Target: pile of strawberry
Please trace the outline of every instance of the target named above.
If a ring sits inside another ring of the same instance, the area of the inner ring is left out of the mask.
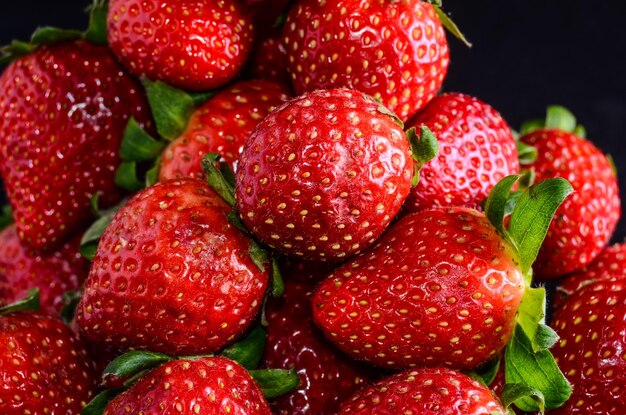
[[[445,28],[465,42],[465,38],[435,0],[96,0],[90,10],[90,27],[84,32],[46,27],[37,29],[30,42],[16,41],[2,49],[0,87],[0,169],[10,206],[4,209],[0,239],[0,413],[7,415],[79,414],[396,415],[484,415],[526,413],[618,415],[626,413],[626,244],[607,247],[622,212],[616,174],[612,161],[585,138],[585,130],[564,107],[550,106],[545,119],[530,121],[515,133],[497,111],[479,99],[457,93],[439,94],[450,62]],[[547,321],[546,281],[557,285],[552,323]]]

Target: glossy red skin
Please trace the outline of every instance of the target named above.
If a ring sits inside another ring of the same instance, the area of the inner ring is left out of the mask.
[[[234,169],[244,144],[258,123],[277,106],[287,101],[290,92],[277,83],[266,81],[242,81],[220,92],[196,110],[192,116],[186,131],[169,145],[164,152],[159,173],[160,181],[184,177],[205,178],[201,163],[206,153],[218,152]]]
[[[144,126],[150,118],[148,107],[140,85],[123,71],[105,47],[91,45],[82,41],[77,41],[38,48],[35,52],[13,62],[0,77],[0,113],[4,114],[0,121],[0,159],[4,160],[0,167],[21,240],[35,249],[47,249],[59,244],[91,218],[89,203],[93,194],[101,192],[100,202],[105,206],[112,204],[122,195],[114,183],[115,171],[120,163],[118,152],[127,120],[133,115]]]
[[[575,193],[566,199],[557,211],[533,268],[538,279],[554,279],[582,269],[594,260],[610,240],[621,214],[621,205],[617,178],[606,156],[590,142],[560,130],[540,130],[522,137],[522,142],[535,146],[538,150],[538,158],[529,168],[536,172],[536,183],[556,176],[567,179],[573,186]]]
[[[268,282],[267,272],[261,272],[248,256],[251,240],[239,230],[230,224],[227,218],[229,206],[204,183],[194,179],[181,179],[158,184],[137,194],[118,213],[101,238],[91,271],[85,286],[85,293],[77,311],[77,323],[81,333],[92,342],[121,352],[133,348],[161,352],[171,355],[190,355],[213,353],[238,338],[255,318],[260,309]]]
[[[236,189],[237,206],[245,224],[257,237],[270,246],[286,254],[309,260],[337,262],[354,255],[374,243],[397,214],[409,192],[413,173],[413,161],[409,143],[401,127],[372,99],[358,92],[344,89],[308,93],[278,108],[262,121],[246,143],[239,164]]]
[[[436,368],[429,369],[418,369],[393,375],[359,391],[349,400],[342,405],[337,415],[390,415],[403,414],[426,415],[490,415],[494,413],[505,413],[504,409],[498,400],[489,389],[466,375],[448,369]]]
[[[69,291],[77,291],[89,273],[89,264],[79,253],[81,234],[77,235],[61,246],[58,250],[48,253],[37,252],[24,246],[19,240],[15,225],[10,225],[0,233],[0,304],[10,304],[24,297],[28,290],[37,286],[40,290],[40,297],[41,311],[52,316],[58,316],[64,305],[63,300],[63,294]]]
[[[413,188],[405,206],[406,212],[415,212],[436,207],[459,206],[478,208],[494,186],[503,178],[519,172],[518,154],[515,140],[509,126],[497,111],[485,103],[473,97],[456,93],[437,96],[407,125],[418,130],[424,124],[436,135],[439,143],[439,154],[421,169],[419,185]]]
[[[280,31],[259,40],[253,52],[248,64],[247,75],[250,79],[262,79],[274,81],[279,83],[287,88],[291,89],[291,80],[287,68],[287,57],[282,40],[282,35]]]
[[[400,369],[418,366],[432,367],[445,366],[461,370],[474,368],[496,357],[508,342],[515,324],[515,316],[524,291],[524,279],[510,248],[481,212],[464,208],[447,208],[408,215],[396,223],[373,249],[344,264],[319,285],[313,300],[314,321],[331,341],[354,358],[382,367]]]
[[[170,85],[189,90],[209,90],[227,84],[242,68],[252,48],[253,34],[253,24],[238,2],[233,0],[111,0],[109,5],[108,22],[108,39],[112,50],[125,67],[136,76],[145,76],[152,80],[160,80]]]
[[[195,360],[179,360],[166,363],[153,370],[127,390],[110,402],[102,415],[125,415],[129,414],[158,415],[178,414],[183,415],[213,414],[250,415],[271,415],[268,405],[260,389],[245,369],[228,359],[221,357],[206,357]]]
[[[604,249],[592,263],[580,272],[573,274],[562,280],[556,289],[555,302],[555,308],[559,307],[565,299],[578,291],[588,285],[599,281],[604,282],[626,279],[626,244],[615,244]]]
[[[296,369],[300,377],[300,387],[293,392],[274,399],[271,404],[274,415],[334,415],[340,402],[350,396],[367,381],[367,374],[364,369],[344,355],[324,338],[323,334],[313,325],[310,299],[315,285],[293,281],[292,275],[285,274],[285,292],[283,297],[269,301],[266,308],[266,317],[269,324],[267,328],[268,337],[262,366],[269,368]]]
[[[449,51],[445,32],[432,6],[420,0],[385,2],[377,0],[342,0],[332,1],[304,0],[297,3],[290,12],[284,30],[285,44],[294,88],[297,93],[319,89],[342,87],[353,88],[378,98],[404,121],[411,118],[435,96],[443,83],[449,63]]]
[[[623,414],[626,406],[626,280],[621,279],[614,281],[599,281],[583,288],[570,296],[555,314],[552,326],[560,337],[560,342],[551,350],[559,366],[573,386],[573,394],[563,407],[549,413],[556,415],[614,415]]]
[[[35,415],[50,414],[79,415],[82,409],[91,399],[95,386],[95,375],[85,351],[71,330],[58,320],[31,312],[18,312],[0,317],[0,408],[3,415],[18,415],[31,414]]]

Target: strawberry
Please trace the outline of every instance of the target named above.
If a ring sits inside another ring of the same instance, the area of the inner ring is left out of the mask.
[[[204,177],[201,165],[202,158],[208,153],[217,152],[234,168],[244,143],[258,124],[273,108],[288,100],[288,91],[278,84],[268,81],[244,81],[236,84],[220,92],[196,110],[192,116],[185,132],[168,146],[164,153],[159,175],[161,181],[183,177]]]
[[[0,408],[3,415],[44,414],[55,414],[78,415],[90,399],[95,386],[95,375],[91,364],[84,349],[71,330],[58,320],[30,311],[11,312],[11,306],[0,311],[0,396]]]
[[[252,47],[253,25],[240,4],[235,0],[111,0],[109,5],[108,24],[108,36],[111,48],[120,61],[136,76],[145,76],[152,80],[160,80],[177,87],[188,90],[207,90],[219,87],[232,80],[242,67]]]
[[[243,221],[255,236],[273,248],[304,259],[336,262],[352,256],[371,245],[383,232],[397,213],[409,192],[414,166],[409,142],[402,128],[384,107],[362,93],[344,89],[308,93],[289,102],[275,110],[259,124],[245,145],[237,174],[236,193],[237,206]]]
[[[612,246],[605,248],[592,263],[580,272],[571,275],[560,282],[556,289],[555,302],[555,308],[558,308],[564,300],[586,286],[596,282],[626,279],[626,244],[617,244]]]
[[[549,413],[556,415],[601,414],[617,415],[623,413],[626,406],[626,341],[624,334],[626,330],[626,280],[622,279],[611,280],[599,280],[579,290],[570,296],[556,312],[552,326],[559,333],[560,341],[553,351],[560,366],[573,386],[574,391],[570,400],[560,409]]]
[[[554,177],[562,177],[570,181],[576,192],[559,210],[546,238],[534,268],[538,278],[553,279],[580,270],[590,263],[602,250],[611,238],[621,213],[620,199],[617,178],[607,157],[590,142],[571,133],[558,129],[540,129],[524,136],[520,139],[525,144],[535,147],[537,151],[537,159],[526,167],[535,173],[537,180],[543,180]]]
[[[0,112],[4,115],[0,121],[0,158],[5,161],[0,167],[17,226],[18,235],[24,243],[36,249],[48,249],[60,244],[65,238],[74,233],[90,218],[89,201],[94,194],[101,192],[101,202],[105,205],[114,203],[121,195],[114,182],[115,170],[120,162],[118,151],[126,123],[131,116],[146,124],[149,118],[146,102],[139,85],[122,70],[105,47],[93,45],[80,40],[41,47],[30,54],[13,61],[0,78]]]
[[[267,327],[268,336],[264,359],[264,366],[287,369],[296,368],[300,377],[300,387],[292,393],[280,397],[271,403],[274,414],[293,415],[300,414],[335,415],[339,402],[351,395],[366,380],[367,374],[364,370],[344,356],[327,342],[312,322],[310,301],[314,285],[292,281],[292,274],[286,275],[284,296],[268,302],[266,309]]]
[[[0,298],[0,303],[11,303],[23,297],[28,290],[34,287],[39,287],[41,298],[41,308],[44,313],[53,316],[58,316],[64,304],[63,295],[68,291],[74,291],[78,289],[86,278],[89,270],[88,262],[79,255],[80,236],[74,237],[64,244],[56,251],[45,253],[35,251],[23,245],[18,238],[15,225],[10,225],[0,233],[0,292],[4,293]]]
[[[279,31],[259,40],[253,52],[247,67],[247,74],[250,79],[262,79],[274,81],[286,86],[291,87],[291,82],[287,68],[287,57],[282,40],[282,36]]]
[[[408,213],[440,206],[461,206],[478,208],[494,186],[505,176],[518,173],[519,165],[515,139],[508,125],[498,112],[484,102],[472,97],[456,93],[437,96],[408,125],[417,126],[425,125],[430,128],[437,137],[439,144],[439,155],[422,169],[418,186],[413,188],[405,206]]]
[[[489,389],[466,375],[448,369],[434,368],[432,369],[419,369],[393,375],[359,391],[341,406],[338,415],[401,414],[437,415],[441,414],[452,415],[489,415],[497,413],[505,414],[505,409]]]
[[[131,387],[111,401],[104,410],[103,415],[152,414],[156,413],[189,415],[206,414],[271,415],[270,410],[260,388],[243,368],[231,360],[221,357],[205,357],[191,360],[178,360],[165,363],[144,376]]]
[[[298,94],[308,91],[341,87],[350,87],[371,95],[381,100],[383,104],[405,121],[409,119],[435,96],[442,85],[449,65],[449,51],[445,32],[433,6],[420,0],[389,2],[377,0],[340,0],[336,1],[302,0],[294,6],[288,16],[284,30],[284,41],[294,88]]]
[[[243,232],[230,224],[227,218],[229,207],[204,183],[195,179],[179,179],[158,184],[138,193],[117,213],[100,240],[91,271],[85,285],[85,294],[77,309],[77,323],[81,332],[88,340],[114,350],[145,349],[176,355],[210,353],[217,351],[243,334],[259,312],[268,282],[268,273],[260,270],[249,254],[256,246]]]
[[[242,0],[245,10],[252,16],[258,34],[265,36],[274,29],[282,19],[283,12],[284,14],[291,0]]]

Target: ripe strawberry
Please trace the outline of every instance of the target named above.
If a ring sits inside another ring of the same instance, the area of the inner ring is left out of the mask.
[[[282,36],[280,32],[279,33],[270,35],[258,41],[256,46],[248,63],[247,74],[250,79],[263,79],[277,82],[289,88],[291,87],[291,82],[289,74],[287,70],[287,56],[282,43]]]
[[[626,330],[626,282],[623,278],[612,281],[598,281],[581,289],[568,298],[556,313],[552,326],[559,334],[561,341],[554,349],[554,354],[561,368],[573,386],[573,395],[563,408],[550,412],[555,415],[589,415],[593,414],[612,415],[622,414],[626,405],[626,341],[624,334]]]
[[[0,168],[14,213],[19,237],[26,244],[37,249],[51,248],[76,231],[90,217],[89,200],[97,192],[101,192],[103,205],[113,204],[119,198],[120,192],[114,184],[115,171],[120,162],[118,151],[127,121],[132,115],[142,122],[149,120],[149,112],[140,85],[123,72],[105,47],[92,45],[83,41],[73,41],[39,48],[34,52],[13,62],[0,77],[0,112],[4,115],[0,121],[0,159],[5,161]]]
[[[420,369],[402,373],[391,376],[359,391],[349,400],[342,405],[337,415],[411,414],[428,415],[490,415],[496,413],[506,413],[505,409],[489,389],[466,375],[447,369],[435,368],[433,369]]]
[[[511,336],[515,323],[515,316],[525,289],[524,280],[515,251],[498,233],[483,214],[468,208],[449,208],[432,210],[406,216],[394,225],[372,250],[339,267],[328,279],[321,283],[313,299],[315,322],[334,343],[354,358],[366,361],[380,367],[401,368],[420,366],[436,367],[444,365],[459,369],[469,369],[492,359],[500,353]]]
[[[85,351],[71,330],[59,321],[33,312],[17,312],[0,316],[0,372],[0,407],[3,415],[44,414],[57,414],[78,415],[89,400],[95,387],[95,376]]]
[[[378,98],[404,121],[408,120],[434,97],[442,85],[449,63],[449,53],[446,35],[433,7],[428,3],[418,0],[391,2],[376,0],[344,0],[332,1],[304,0],[297,3],[290,12],[284,29],[285,43],[294,89],[299,94],[308,91],[341,87],[354,88]]]
[[[267,330],[268,335],[264,359],[264,366],[269,368],[296,369],[300,377],[300,387],[292,393],[281,396],[271,403],[273,414],[292,415],[306,414],[325,415],[335,415],[339,402],[351,395],[366,379],[367,373],[356,364],[343,355],[328,342],[313,324],[310,300],[313,293],[313,285],[309,283],[294,282],[291,275],[283,273],[286,277],[284,297],[270,300],[266,306]]]
[[[212,353],[233,341],[245,331],[260,309],[268,282],[268,275],[257,267],[250,256],[253,241],[228,222],[227,215],[230,207],[204,183],[195,179],[181,179],[158,184],[137,194],[118,212],[100,240],[90,274],[85,285],[85,293],[77,311],[77,321],[80,331],[90,341],[117,350],[144,349],[166,353],[171,355]]]
[[[586,286],[596,282],[608,282],[614,280],[626,279],[626,244],[617,244],[612,246],[605,248],[595,260],[591,264],[581,271],[568,277],[562,281],[556,289],[555,302],[555,308],[559,307],[562,302],[567,298]]]
[[[537,160],[526,167],[535,172],[537,180],[543,180],[554,177],[564,177],[570,182],[576,191],[559,210],[551,226],[535,266],[537,277],[547,279],[556,278],[580,270],[590,263],[602,250],[611,237],[621,214],[619,191],[616,176],[607,157],[590,142],[570,133],[556,129],[541,129],[522,137],[521,141],[536,148],[538,152]]]
[[[440,206],[461,206],[477,208],[497,183],[506,176],[519,173],[519,166],[516,142],[508,125],[496,110],[478,99],[457,93],[440,95],[434,99],[409,124],[418,127],[424,125],[430,128],[437,137],[439,144],[439,155],[421,169],[419,185],[413,188],[405,206],[407,211],[412,212]]]
[[[160,80],[177,87],[189,90],[207,90],[219,87],[229,82],[241,69],[252,47],[253,27],[252,23],[236,0],[111,0],[109,7],[108,24],[108,35],[111,48],[123,64],[136,76],[145,76],[152,80]]]
[[[244,144],[258,123],[277,106],[287,101],[289,92],[278,84],[268,81],[245,81],[236,84],[222,91],[209,100],[195,111],[184,134],[170,144],[164,153],[159,175],[161,181],[184,177],[204,178],[201,164],[202,160],[207,153],[218,152],[231,166],[235,167]]]
[[[0,303],[8,304],[23,298],[27,291],[35,287],[40,288],[41,308],[44,313],[53,316],[58,316],[63,306],[63,295],[68,291],[74,291],[78,289],[86,278],[89,271],[89,267],[87,261],[83,259],[79,252],[80,240],[80,235],[71,239],[62,245],[58,250],[48,253],[37,252],[23,245],[19,240],[15,225],[10,225],[0,233],[0,294]]]
[[[245,369],[229,359],[221,357],[204,357],[192,360],[178,360],[165,363],[152,371],[138,381],[130,388],[116,397],[105,409],[103,415],[152,414],[156,413],[189,415],[202,414],[271,415],[270,409],[260,389]]]
[[[339,261],[354,255],[372,244],[384,231],[399,210],[409,192],[414,166],[409,142],[402,129],[384,107],[362,93],[345,89],[311,92],[293,100],[275,110],[259,124],[244,147],[237,175],[236,200],[242,219],[254,235],[273,248],[308,260]]]

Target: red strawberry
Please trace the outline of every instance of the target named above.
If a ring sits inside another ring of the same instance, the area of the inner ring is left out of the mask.
[[[550,413],[556,415],[592,415],[616,415],[624,413],[626,405],[626,282],[623,278],[612,281],[598,281],[581,289],[568,298],[555,315],[552,326],[558,333],[561,340],[553,351],[561,369],[573,385],[573,395],[563,407]]]
[[[131,348],[152,350],[173,355],[213,353],[241,335],[255,318],[260,309],[268,282],[267,272],[261,272],[250,256],[252,241],[226,219],[230,207],[205,184],[195,179],[181,179],[158,184],[135,195],[117,214],[101,238],[91,271],[85,286],[85,293],[77,311],[77,323],[84,336],[91,341],[119,351]]]
[[[127,121],[132,115],[141,122],[148,120],[149,114],[140,85],[124,73],[105,47],[92,45],[83,41],[77,41],[42,47],[10,64],[0,79],[0,112],[4,115],[0,121],[0,158],[4,160],[1,169],[9,199],[12,205],[20,239],[35,249],[50,248],[75,232],[90,217],[89,200],[97,192],[101,192],[103,205],[113,204],[121,195],[114,182],[115,171],[120,162],[118,152]]]
[[[542,129],[522,137],[521,141],[536,148],[539,156],[528,168],[534,171],[539,181],[554,177],[563,177],[569,181],[577,192],[563,204],[556,215],[535,265],[535,270],[538,277],[546,279],[555,278],[580,270],[590,263],[602,250],[611,238],[621,213],[619,191],[616,176],[607,157],[590,142],[570,133],[556,129]]]
[[[557,293],[555,296],[555,307],[559,307],[564,300],[586,286],[596,282],[607,282],[613,280],[626,279],[626,244],[617,244],[604,249],[601,253],[591,264],[581,271],[566,278],[557,287]]]
[[[209,90],[228,83],[241,69],[251,49],[253,33],[253,25],[236,0],[111,0],[109,5],[108,26],[108,35],[111,48],[123,64],[136,76],[145,76],[152,80],[160,80],[177,87],[190,90]]]
[[[476,381],[465,375],[448,369],[436,368],[432,369],[420,369],[391,376],[359,391],[349,400],[342,405],[337,415],[383,415],[392,414],[437,415],[490,415],[496,413],[503,413],[507,412],[490,390]]]
[[[447,208],[408,215],[395,224],[372,250],[341,266],[325,281],[321,283],[313,299],[315,322],[334,343],[353,357],[381,367],[395,368],[448,366],[459,369],[469,369],[492,359],[502,351],[510,337],[515,324],[515,316],[525,288],[524,279],[514,250],[499,234],[482,213],[467,208]]]
[[[405,121],[409,119],[435,96],[445,78],[449,62],[449,53],[446,35],[433,7],[428,3],[418,0],[391,2],[376,0],[340,0],[334,1],[304,0],[297,3],[289,14],[284,31],[286,48],[293,85],[297,93],[336,87],[350,87],[371,95],[382,100],[383,104],[396,113]]]
[[[407,211],[412,212],[440,206],[461,206],[477,208],[497,183],[506,176],[519,173],[519,165],[515,139],[508,125],[498,112],[488,105],[475,98],[460,94],[453,93],[439,96],[432,100],[425,109],[412,120],[409,125],[419,127],[425,125],[430,128],[437,137],[439,144],[439,155],[421,169],[419,186],[413,188],[406,205]]]
[[[205,357],[192,360],[178,360],[166,363],[153,370],[127,390],[116,397],[105,409],[103,415],[151,414],[175,414],[186,415],[209,414],[258,415],[271,415],[270,409],[260,389],[245,369],[229,359],[218,357]]]
[[[2,415],[51,414],[80,415],[82,409],[89,401],[95,388],[95,376],[85,351],[71,330],[60,321],[31,312],[17,312],[0,317],[0,403]]]
[[[282,43],[282,36],[280,32],[259,40],[248,64],[247,75],[252,79],[262,79],[274,81],[286,86],[291,86],[290,76],[287,70],[287,56]]]
[[[238,83],[219,93],[204,104],[195,111],[184,134],[170,144],[164,153],[160,170],[160,180],[164,181],[170,179],[184,177],[205,177],[200,164],[206,153],[217,152],[234,167],[245,142],[258,123],[273,109],[288,100],[288,91],[278,84],[267,81],[247,81]]]
[[[58,316],[63,306],[63,294],[69,291],[74,291],[78,289],[86,278],[89,271],[88,263],[79,253],[80,235],[71,239],[55,251],[48,253],[41,253],[24,246],[19,240],[15,225],[11,225],[0,232],[0,293],[4,293],[0,298],[0,303],[8,304],[16,301],[24,296],[28,290],[36,287],[40,289],[42,312],[52,316]]]
[[[287,254],[310,260],[338,261],[354,255],[370,245],[382,234],[399,210],[409,192],[414,166],[409,142],[402,129],[384,107],[362,93],[345,89],[312,92],[295,99],[275,110],[261,122],[245,145],[238,170],[236,191],[237,205],[246,226],[265,243]]]
[[[263,365],[269,368],[296,369],[300,377],[300,386],[296,391],[280,397],[272,403],[273,413],[279,415],[309,414],[314,415],[335,415],[339,402],[351,395],[365,380],[366,374],[363,369],[343,355],[325,340],[323,336],[313,324],[310,301],[314,285],[292,281],[292,275],[282,273],[286,276],[284,297],[268,301],[266,312],[268,336]]]

